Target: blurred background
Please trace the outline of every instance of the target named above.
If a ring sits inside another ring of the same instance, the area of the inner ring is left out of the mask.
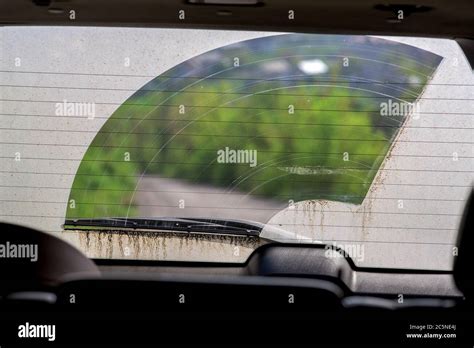
[[[407,115],[381,115],[381,103],[414,103],[441,60],[440,56],[412,46],[374,37],[295,34],[286,34],[248,40],[224,46],[186,60],[147,83],[117,109],[97,134],[84,156],[76,175],[70,196],[76,204],[67,211],[67,218],[118,216],[168,216],[234,218],[266,222],[277,212],[290,206],[295,202],[310,200],[326,200],[360,205]],[[255,152],[257,162],[255,166],[244,163],[220,163],[217,159],[219,151],[225,148]]]

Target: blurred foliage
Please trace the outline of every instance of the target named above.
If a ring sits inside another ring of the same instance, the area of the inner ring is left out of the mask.
[[[252,40],[227,46],[190,59],[152,80],[117,109],[97,135],[85,155],[76,176],[70,197],[76,201],[76,208],[68,208],[67,217],[138,216],[140,211],[134,204],[134,191],[140,175],[157,175],[200,184],[204,183],[281,201],[315,199],[324,199],[361,204],[403,120],[379,116],[380,104],[390,99],[414,102],[441,58],[430,53],[413,47],[378,39],[359,37],[303,35],[290,34]],[[258,166],[250,167],[248,163],[230,164],[216,163],[217,151],[225,148],[257,150]],[[322,62],[328,71],[318,74],[307,74],[298,65],[305,60]],[[348,66],[343,65],[343,57],[350,57]],[[239,57],[239,66],[234,66],[235,57]],[[294,108],[294,114],[288,111],[291,104]],[[346,151],[350,160],[343,160]]]

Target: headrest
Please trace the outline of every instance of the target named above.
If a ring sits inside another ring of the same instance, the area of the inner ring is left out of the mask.
[[[473,213],[473,192],[472,190],[468,200],[464,212],[458,235],[457,245],[458,249],[458,256],[455,256],[454,267],[454,276],[456,284],[469,302],[473,302],[474,298],[474,229],[473,222],[474,218]]]
[[[59,284],[64,278],[74,276],[83,276],[94,277],[100,275],[100,271],[94,263],[78,250],[68,243],[52,235],[29,228],[0,222],[0,292],[4,293],[21,289],[29,289]]]

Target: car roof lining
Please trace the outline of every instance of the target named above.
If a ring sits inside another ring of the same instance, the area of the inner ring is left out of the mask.
[[[66,2],[57,0],[18,0],[12,1],[0,0],[0,25],[53,25],[165,27],[281,31],[345,34],[400,35],[450,38],[474,38],[474,16],[472,16],[472,0],[447,1],[427,0],[422,2],[415,0],[394,1],[387,4],[377,0],[333,0],[329,1],[297,0],[289,2],[285,0],[259,0],[260,6],[200,5],[181,0],[123,0],[119,2],[111,0],[70,0]],[[75,11],[75,16],[72,21],[68,15],[71,10]],[[403,20],[398,20],[398,11],[403,11]],[[293,11],[294,19],[289,19],[289,11]],[[178,15],[183,11],[184,18]]]

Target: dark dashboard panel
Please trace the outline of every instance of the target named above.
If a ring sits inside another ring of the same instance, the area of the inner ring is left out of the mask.
[[[339,257],[329,257],[323,245],[295,245],[267,244],[257,249],[245,264],[194,263],[178,262],[155,262],[95,260],[104,276],[110,277],[119,276],[126,276],[143,277],[157,279],[179,273],[180,277],[211,276],[215,279],[221,276],[233,276],[238,281],[238,276],[269,277],[291,277],[295,278],[328,280],[340,286],[346,294],[367,294],[393,296],[400,294],[411,296],[429,296],[452,297],[458,298],[462,296],[455,284],[451,273],[443,271],[420,271],[358,268],[354,264],[351,259],[346,257],[341,253]]]
[[[337,310],[341,307],[343,292],[338,286],[329,281],[313,279],[252,277],[248,276],[231,277],[175,276],[159,276],[149,279],[128,276],[123,278],[117,276],[112,278],[83,280],[68,282],[59,286],[56,291],[58,298],[57,303],[64,308],[72,310],[79,309],[109,310],[176,311],[203,311],[208,310],[219,311],[228,311],[230,307],[235,311],[249,311],[257,309],[263,311],[294,311]],[[70,296],[74,294],[75,302],[71,303]],[[81,302],[81,306],[74,305]]]

